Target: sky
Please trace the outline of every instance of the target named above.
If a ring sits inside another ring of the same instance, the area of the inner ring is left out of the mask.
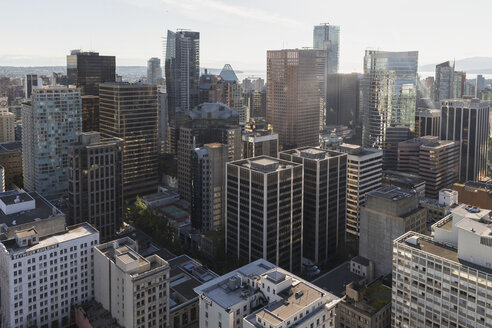
[[[492,57],[492,45],[489,24],[492,2],[488,0],[371,0],[367,1],[337,0],[106,0],[0,0],[0,8],[3,13],[0,23],[0,66],[32,66],[65,65],[67,55],[71,49],[95,50],[104,55],[115,55],[117,65],[133,65],[144,66],[150,57],[162,58],[163,48],[162,43],[167,29],[175,30],[179,28],[200,31],[200,67],[220,68],[228,62],[234,69],[246,71],[266,71],[266,51],[287,48],[312,47],[313,25],[327,23],[340,26],[340,72],[361,72],[364,49],[377,49],[389,51],[419,50],[419,65],[437,63],[454,58],[459,59],[478,56]]]

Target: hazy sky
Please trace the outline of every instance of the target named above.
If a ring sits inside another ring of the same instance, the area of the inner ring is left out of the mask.
[[[200,31],[201,67],[221,68],[226,62],[240,70],[265,70],[266,50],[312,46],[312,26],[326,21],[341,27],[340,70],[344,72],[361,71],[364,49],[371,48],[393,51],[404,50],[419,50],[419,64],[435,63],[455,58],[459,59],[477,56],[492,56],[490,17],[492,10],[492,1],[488,0],[369,0],[365,1],[337,0],[96,0],[0,0],[1,17],[0,22],[0,65],[30,66],[39,65],[64,65],[70,49],[94,50],[106,55],[116,55],[118,65],[146,65],[146,60],[151,57],[162,57],[162,39],[167,29],[185,28]]]

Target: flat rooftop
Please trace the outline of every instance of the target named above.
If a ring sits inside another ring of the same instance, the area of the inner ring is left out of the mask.
[[[22,143],[20,142],[7,142],[3,143],[0,143],[0,155],[1,153],[18,152],[22,152]]]
[[[20,225],[56,216],[64,215],[62,212],[49,202],[36,192],[30,192],[28,196],[35,200],[35,207],[34,209],[6,215],[3,211],[0,210],[0,224],[5,224],[9,227]],[[22,195],[17,191],[9,191],[2,194],[9,193],[9,195],[14,195],[14,200],[16,195]]]
[[[324,160],[340,156],[346,156],[345,153],[331,150],[326,150],[321,148],[315,147],[300,147],[302,148],[293,149],[281,152],[283,154],[299,157],[307,158],[313,160]]]
[[[268,156],[263,155],[256,157],[227,163],[227,165],[231,165],[243,167],[256,171],[264,173],[268,173],[280,171],[290,169],[294,167],[301,166],[302,164],[292,162]]]
[[[337,267],[315,279],[311,283],[331,293],[340,298],[344,296],[346,291],[346,285],[353,281],[359,281],[365,279],[350,271],[350,262],[348,261],[343,263]]]
[[[384,186],[377,189],[366,194],[374,197],[395,201],[396,201],[410,197],[415,194],[411,192],[411,191],[403,189],[399,187],[391,185],[387,186]]]
[[[171,204],[172,205],[168,205],[160,207],[159,206],[159,210],[170,217],[177,219],[190,216],[190,214],[182,209],[176,206]]]
[[[16,191],[6,191],[8,192],[0,193],[0,201],[1,201],[6,205],[11,205],[16,204],[16,199],[20,203],[29,201],[33,201],[34,199],[32,196],[27,193],[20,193]]]
[[[76,239],[94,234],[98,231],[90,225],[86,223],[81,224],[67,227],[67,230],[64,232],[53,234],[39,239],[39,243],[31,246],[23,247],[19,247],[14,239],[8,240],[3,243],[7,249],[11,253],[27,253],[35,251],[39,249],[58,244],[71,241]]]
[[[360,290],[361,300],[356,301],[347,297],[341,300],[347,306],[349,306],[366,313],[371,316],[376,313],[385,306],[391,303],[392,295],[392,288],[383,284],[382,279],[378,279]]]

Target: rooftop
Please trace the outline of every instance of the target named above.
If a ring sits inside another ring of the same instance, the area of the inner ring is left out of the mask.
[[[368,193],[367,195],[374,197],[388,200],[397,201],[410,197],[415,194],[415,193],[409,190],[406,190],[396,186],[390,185],[386,186],[383,186],[375,190]]]
[[[20,142],[7,142],[3,143],[0,143],[0,155],[1,153],[16,152],[22,152],[22,143]]]
[[[356,301],[347,297],[342,300],[342,302],[355,308],[360,311],[366,312],[368,315],[372,315],[376,313],[391,302],[392,296],[391,297],[392,292],[391,287],[387,286],[383,284],[382,279],[379,279],[366,286],[364,286],[359,290],[361,298],[359,301]]]
[[[337,267],[328,272],[313,280],[312,283],[321,288],[339,297],[344,297],[346,290],[346,285],[354,281],[359,281],[363,279],[363,278],[356,274],[351,272],[350,267],[350,262],[346,261]]]
[[[90,323],[92,327],[97,328],[120,328],[121,326],[117,324],[117,321],[112,316],[110,312],[104,309],[102,305],[94,300],[81,304],[78,308],[82,312],[84,316]]]
[[[39,239],[39,243],[30,246],[24,247],[19,247],[14,239],[8,240],[3,242],[4,245],[11,254],[20,253],[27,253],[31,252],[50,246],[62,243],[71,241],[76,239],[94,234],[99,232],[95,228],[90,225],[86,223],[82,223],[77,225],[67,227],[66,231],[59,233],[53,234]]]
[[[1,199],[5,199],[9,202],[18,195],[24,199],[27,199],[27,197],[31,197],[35,202],[35,208],[31,210],[27,210],[15,213],[10,214],[6,214],[0,210],[0,224],[4,224],[10,227],[44,219],[56,216],[65,215],[49,202],[36,192],[29,192],[27,196],[20,196],[24,193],[14,190],[0,194]]]
[[[189,115],[191,119],[228,119],[231,117],[238,117],[238,113],[226,105],[222,103],[203,103],[193,108]]]
[[[314,160],[323,160],[340,156],[346,156],[345,153],[330,150],[326,150],[321,148],[315,147],[302,147],[296,149],[288,150],[281,153],[285,154],[300,157],[306,158]]]
[[[285,170],[293,168],[293,167],[302,166],[302,164],[292,162],[263,155],[256,157],[252,158],[233,162],[229,162],[228,165],[232,165],[244,167],[259,172],[268,173]]]

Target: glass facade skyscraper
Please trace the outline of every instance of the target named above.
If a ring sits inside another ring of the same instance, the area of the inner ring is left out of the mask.
[[[435,76],[435,82],[434,101],[437,103],[444,99],[448,99],[452,98],[453,93],[454,71],[454,66],[455,65],[451,66],[449,61],[436,65]]]
[[[314,27],[313,36],[313,48],[317,50],[328,50],[327,63],[327,73],[330,74],[337,73],[339,66],[339,55],[340,33],[340,28],[341,27],[327,24],[322,24]]]
[[[31,102],[23,105],[22,118],[23,125],[22,134],[24,187],[29,191],[36,191],[48,199],[55,199],[66,195],[68,188],[68,148],[71,143],[75,142],[77,134],[82,133],[82,109],[80,91],[75,88],[52,87],[33,90],[31,97]]]
[[[174,119],[177,113],[186,113],[199,104],[199,75],[200,71],[199,60],[199,32],[180,30],[173,32],[168,30],[166,44],[165,74],[166,78],[166,86],[168,95],[169,113],[170,120]]]
[[[364,147],[383,149],[383,166],[388,169],[396,168],[397,158],[397,143],[409,139],[413,134],[416,107],[418,51],[404,52],[390,52],[370,50],[366,50],[364,61],[364,80],[362,84],[363,110],[363,143]]]

